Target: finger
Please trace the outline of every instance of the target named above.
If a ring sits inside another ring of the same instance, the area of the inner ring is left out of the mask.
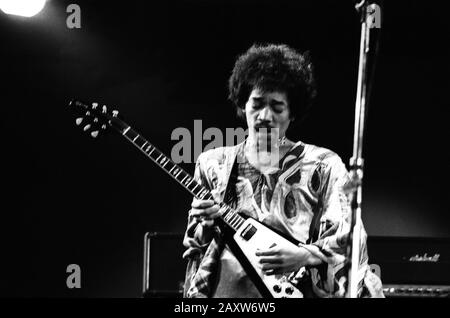
[[[257,250],[255,254],[257,256],[270,256],[279,255],[279,249],[277,248],[269,248],[271,249],[261,250]]]
[[[260,257],[259,262],[262,264],[282,264],[282,261],[279,257],[271,256]]]
[[[214,225],[214,220],[209,220],[203,219],[200,224],[203,226],[208,227],[210,227]]]
[[[217,205],[215,205],[208,208],[200,209],[195,208],[191,209],[191,216],[196,217],[211,217],[214,215],[218,214],[219,208]]]
[[[192,208],[201,208],[201,209],[210,207],[214,205],[216,203],[212,200],[199,200],[194,198],[194,199],[191,205]]]
[[[283,271],[280,269],[272,269],[264,271],[263,270],[264,275],[269,275],[267,276],[274,275],[278,275],[283,274]]]
[[[215,219],[221,216],[221,212],[217,211],[217,212],[209,214],[210,215],[205,216],[206,219]]]
[[[261,268],[263,271],[272,270],[280,269],[281,268],[280,264],[266,264],[268,263],[261,265]]]

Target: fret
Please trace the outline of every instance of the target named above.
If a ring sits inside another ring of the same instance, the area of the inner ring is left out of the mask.
[[[179,179],[178,177],[178,182],[183,185],[183,181],[189,176],[186,172],[182,170],[181,173],[181,175]]]
[[[233,223],[238,220],[239,220],[239,219],[236,213],[233,213],[231,218],[231,222],[233,222]]]
[[[196,190],[199,192],[197,193],[194,192],[195,196],[198,197],[199,195],[203,190],[202,186],[200,186],[200,189]]]
[[[176,169],[176,165],[171,166],[173,167],[167,172],[172,173],[172,171],[175,167]]]
[[[139,134],[137,135],[136,136],[133,140],[134,143],[136,140],[139,136]]]
[[[230,210],[230,213],[227,213],[227,215],[225,215],[224,220],[228,222],[229,222],[230,218],[232,218],[233,214]]]
[[[144,147],[148,142],[146,140],[145,143],[139,148],[143,149]]]
[[[190,184],[192,181],[190,177],[188,175],[188,177],[185,181],[185,183],[184,183],[187,188],[189,183]]]
[[[196,197],[200,197],[200,193],[202,193],[203,189],[201,186],[200,189],[199,188],[198,193],[194,193]]]
[[[162,166],[164,169],[167,164],[168,163],[170,162],[168,160],[166,161],[165,162]]]
[[[195,196],[195,192],[196,190],[199,185],[195,180],[192,180],[190,184],[194,186],[193,187],[191,190],[188,185],[187,187],[194,196]]]
[[[240,228],[245,221],[245,219],[244,219],[239,215],[238,214],[238,219],[237,228]]]
[[[167,160],[164,168],[169,175],[172,176],[171,172],[170,171],[176,166],[171,160]]]
[[[141,149],[143,148],[143,146],[146,142],[144,138],[138,135],[135,139],[134,143]]]
[[[190,190],[193,192],[194,192],[194,190],[200,185],[197,183],[195,183],[194,188]],[[193,180],[189,183],[191,184],[193,181]]]
[[[153,148],[150,152],[149,154],[148,152],[148,156],[149,156],[153,153],[156,148]]]
[[[128,130],[125,136],[130,139],[130,140],[134,142],[134,138],[135,140],[136,136],[140,136],[132,129],[129,129],[131,130]]]
[[[180,169],[177,167],[176,168],[173,173],[174,175],[178,173]]]
[[[231,218],[230,216],[230,221],[229,223],[234,225],[235,222],[239,220],[236,215],[237,214],[233,214]]]
[[[239,218],[235,225],[235,230],[237,231],[240,227],[242,224],[240,219]]]
[[[188,179],[182,183],[181,184],[188,190],[193,194],[195,195],[195,194],[192,189],[189,188],[189,187],[193,182],[189,176]],[[187,180],[191,180],[190,182],[186,182]]]
[[[161,156],[163,156],[163,154],[160,154],[156,160],[154,161],[158,162],[158,160],[159,160]]]
[[[126,134],[130,129],[132,127],[128,126],[123,132],[122,134],[125,135],[126,135]]]
[[[230,217],[225,221],[230,225],[230,227],[233,221],[232,215],[231,217]]]
[[[231,208],[230,207],[226,207],[224,211],[225,212],[222,212],[221,216],[222,218],[226,218],[229,214],[231,212]]]
[[[176,179],[178,176],[182,171],[180,170],[175,176]]]
[[[202,190],[199,194],[199,196],[198,194],[199,198],[203,200],[203,199],[206,195],[208,193],[207,190],[203,189]]]
[[[228,224],[232,227],[232,228],[237,229],[237,226],[236,226],[238,222],[238,219],[233,219],[233,221]]]

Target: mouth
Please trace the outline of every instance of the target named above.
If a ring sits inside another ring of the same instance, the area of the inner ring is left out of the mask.
[[[273,133],[271,132],[275,130],[275,127],[259,125],[255,126],[255,131],[259,133]]]

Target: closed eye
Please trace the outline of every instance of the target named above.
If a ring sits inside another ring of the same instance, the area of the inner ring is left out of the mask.
[[[283,103],[273,103],[271,106],[274,111],[278,113],[280,113],[284,111],[285,109],[285,104]]]

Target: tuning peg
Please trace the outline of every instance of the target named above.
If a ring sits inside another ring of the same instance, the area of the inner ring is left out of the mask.
[[[102,124],[101,129],[106,130],[107,127],[106,124]]]
[[[96,109],[98,107],[98,103],[94,102],[92,104],[92,109]]]
[[[113,117],[118,117],[119,112],[117,110],[113,110],[112,113]]]
[[[92,133],[91,131],[91,135],[94,139],[95,138],[98,136],[99,132],[100,131],[93,131]]]
[[[98,118],[96,116],[93,121],[95,123],[97,123],[98,122]]]
[[[78,125],[78,126],[82,123],[83,119],[84,118],[80,117],[78,119],[77,117],[75,123],[76,121],[76,125]]]
[[[90,111],[87,111],[86,114],[86,116],[90,116],[91,115]]]
[[[91,127],[91,126],[92,125],[88,124],[82,129],[85,131],[89,130]]]
[[[102,113],[106,114],[107,113],[107,109],[106,105],[103,105],[102,108]]]

